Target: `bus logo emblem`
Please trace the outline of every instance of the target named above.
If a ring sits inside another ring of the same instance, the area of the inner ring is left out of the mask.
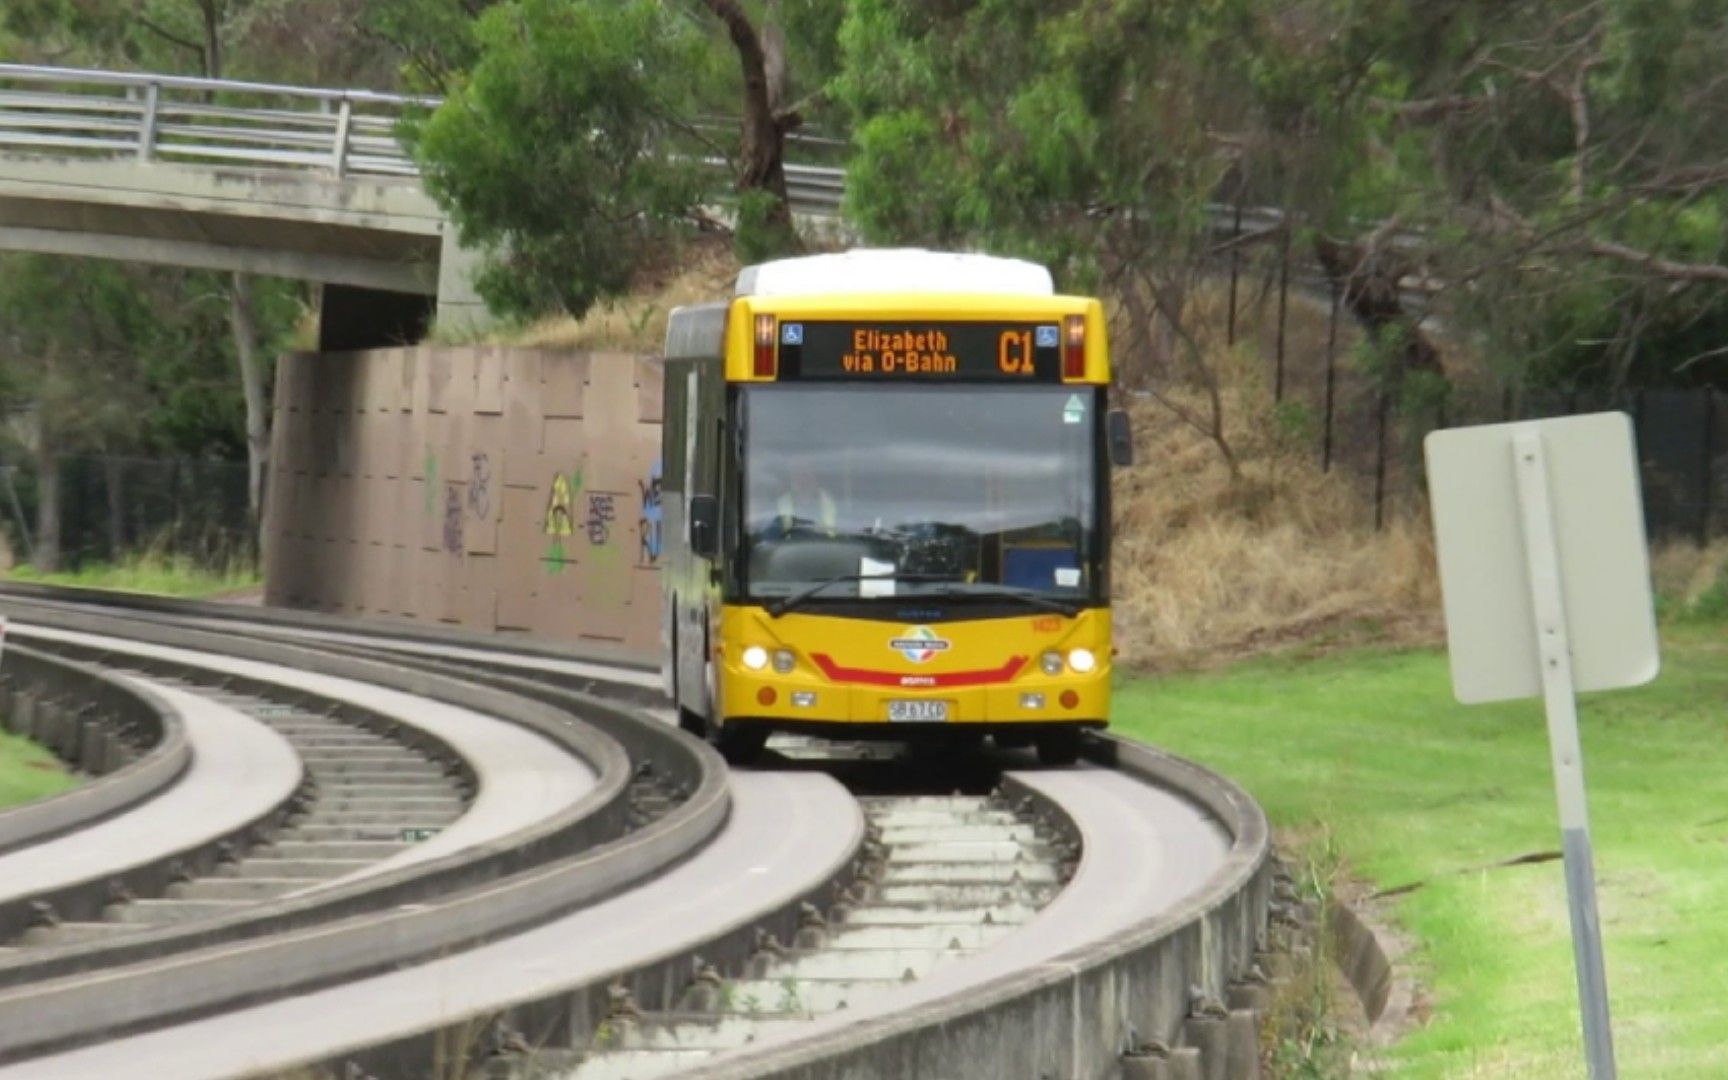
[[[939,637],[929,626],[914,626],[905,631],[902,636],[891,639],[888,645],[914,664],[926,662],[938,653],[947,650],[950,646],[950,641]]]

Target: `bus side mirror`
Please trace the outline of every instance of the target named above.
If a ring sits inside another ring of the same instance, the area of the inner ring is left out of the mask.
[[[1128,413],[1120,408],[1108,411],[1106,418],[1109,453],[1112,466],[1127,466],[1133,464],[1133,449],[1131,428]]]
[[[718,499],[712,494],[697,494],[691,496],[689,502],[689,545],[693,554],[706,558],[715,558],[718,554]]]

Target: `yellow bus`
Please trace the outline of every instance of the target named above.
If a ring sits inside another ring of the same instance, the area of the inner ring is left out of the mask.
[[[685,729],[707,736],[735,763],[754,759],[774,730],[837,737],[944,738],[988,735],[1004,746],[1034,745],[1045,763],[1073,762],[1082,730],[1107,724],[1112,653],[1109,602],[1109,466],[1130,453],[1126,416],[1107,410],[1109,365],[1104,314],[1096,298],[1056,295],[1047,269],[1021,260],[923,251],[870,250],[780,260],[742,270],[733,300],[674,310],[667,337],[663,423],[664,551],[663,673]]]

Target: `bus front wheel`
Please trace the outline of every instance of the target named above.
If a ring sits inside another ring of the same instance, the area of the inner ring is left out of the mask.
[[[1036,747],[1039,760],[1042,764],[1050,766],[1063,766],[1072,765],[1078,760],[1080,748],[1081,732],[1077,727],[1052,731],[1039,734],[1036,739]]]
[[[717,725],[711,722],[709,726],[715,746],[730,765],[748,765],[754,763],[760,756],[765,748],[769,733],[766,729],[738,722]]]

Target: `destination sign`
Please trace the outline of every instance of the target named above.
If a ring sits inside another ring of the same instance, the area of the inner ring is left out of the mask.
[[[1042,323],[974,322],[892,322],[787,321],[780,323],[779,372],[782,379],[855,379],[863,381],[918,381],[971,380],[1051,382],[1060,381],[1060,333],[1057,319]]]

